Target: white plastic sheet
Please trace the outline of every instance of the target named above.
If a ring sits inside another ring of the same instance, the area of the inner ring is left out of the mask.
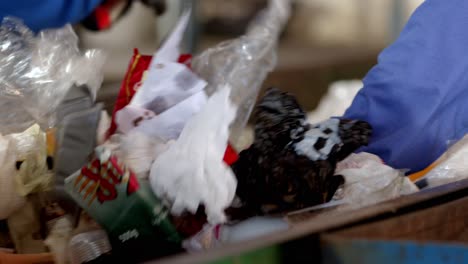
[[[226,219],[224,211],[231,203],[234,197],[237,183],[234,175],[230,168],[223,161],[229,134],[229,126],[234,119],[237,108],[230,101],[229,96],[231,91],[230,87],[224,87],[213,94],[201,111],[188,122],[177,141],[169,146],[169,149],[157,158],[152,166],[150,174],[150,181],[152,189],[158,197],[168,200],[172,206],[172,213],[179,214],[186,210],[194,214],[200,205],[204,205],[208,221],[212,224],[223,223]]]
[[[345,178],[345,183],[341,190],[335,194],[334,200],[341,200],[346,204],[339,207],[349,209],[355,209],[370,205],[411,193],[416,192],[418,189],[408,178],[404,176],[403,172],[392,168],[384,164],[377,156],[367,153],[361,153],[357,154],[352,154],[339,165],[335,173],[341,175]]]

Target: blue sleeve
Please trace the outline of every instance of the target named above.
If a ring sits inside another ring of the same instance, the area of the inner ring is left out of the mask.
[[[344,116],[367,121],[374,127],[373,137],[369,146],[361,150],[377,154],[390,165],[396,168],[406,168],[416,171],[424,168],[438,158],[446,150],[448,141],[460,139],[468,130],[468,0],[426,0],[413,14],[398,39],[379,55],[378,63],[367,75],[364,80],[364,86]]]
[[[80,21],[90,14],[103,0],[11,0],[3,0],[0,4],[0,19],[6,16],[12,16],[20,18],[24,21],[26,25],[36,32],[43,29],[60,27],[68,23],[76,23]]]

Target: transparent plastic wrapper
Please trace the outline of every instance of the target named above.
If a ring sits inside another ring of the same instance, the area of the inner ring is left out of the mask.
[[[0,131],[4,133],[7,128],[11,132],[18,132],[18,130],[24,129],[25,123],[30,125],[33,120],[43,126],[48,127],[54,124],[54,112],[74,83],[78,85],[87,84],[94,96],[101,84],[103,77],[101,71],[104,61],[104,55],[98,50],[89,50],[81,53],[78,48],[78,39],[70,25],[58,29],[41,31],[36,35],[19,20],[8,17],[1,22],[0,29],[0,94],[1,100],[14,102],[13,108],[7,104],[0,104]],[[16,124],[19,128],[15,131],[11,124]],[[5,130],[3,124],[9,124]]]
[[[103,255],[108,254],[112,249],[112,248],[108,239],[106,232],[102,230],[96,230],[75,235],[70,241],[69,250],[70,259],[72,264],[79,264],[91,261],[96,259]]]
[[[26,200],[25,198],[17,193],[15,187],[15,169],[16,157],[13,145],[9,139],[0,135],[0,220],[6,219],[14,212],[20,208],[25,204]]]
[[[435,167],[426,174],[422,179],[418,180],[417,185],[423,188],[438,186],[449,183],[461,180],[468,178],[468,135],[465,135],[462,139],[448,149],[435,163]]]
[[[345,178],[345,183],[341,190],[336,192],[333,201],[342,200],[345,204],[339,207],[343,209],[355,209],[374,204],[418,191],[418,188],[406,177],[402,171],[394,169],[382,163],[380,159],[376,156],[368,153],[361,153],[357,154],[352,154],[340,164],[334,174],[341,175]]]
[[[210,96],[218,87],[223,87],[228,84],[232,87],[231,98],[234,104],[238,106],[238,110],[236,119],[231,127],[231,141],[235,142],[240,135],[248,119],[253,107],[262,84],[265,79],[267,74],[275,68],[277,59],[276,50],[278,37],[290,14],[290,2],[287,0],[271,0],[267,9],[263,10],[251,23],[246,34],[238,38],[220,43],[214,47],[208,49],[195,58],[192,65],[195,72],[208,82],[207,92]]]

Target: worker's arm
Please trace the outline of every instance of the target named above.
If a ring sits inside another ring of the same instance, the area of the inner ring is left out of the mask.
[[[21,18],[27,26],[36,31],[48,28],[57,28],[69,23],[76,23],[80,21],[90,14],[103,0],[10,0],[5,0],[0,2],[0,17],[11,16]]]
[[[413,14],[398,40],[380,54],[378,64],[365,76],[363,88],[347,111],[344,117],[368,121],[375,128],[370,146],[362,150],[377,154],[389,164],[397,168],[408,168],[414,171],[422,169],[440,156],[447,148],[449,140],[460,139],[468,130],[468,0],[426,0]]]

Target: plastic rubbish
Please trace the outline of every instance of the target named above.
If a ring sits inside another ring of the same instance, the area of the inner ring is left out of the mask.
[[[109,253],[112,249],[106,233],[102,229],[93,231],[82,233],[76,235],[70,240],[69,245],[70,258],[72,264],[80,264],[89,262]]]
[[[355,209],[374,204],[418,191],[418,188],[406,177],[402,171],[394,169],[384,164],[377,156],[367,153],[360,153],[358,154],[352,154],[339,165],[335,173],[341,175],[345,178],[345,183],[341,190],[336,193],[333,200],[343,200],[346,204],[339,208]]]
[[[238,38],[226,41],[204,51],[193,60],[193,70],[208,82],[207,92],[210,96],[218,89],[227,85],[232,86],[231,98],[234,104],[238,106],[238,110],[236,119],[231,127],[231,141],[236,142],[248,120],[262,84],[265,79],[267,74],[276,66],[276,48],[279,35],[288,19],[290,14],[290,0],[271,0],[268,7],[255,18],[250,24],[246,34]]]
[[[107,148],[100,146],[95,149],[96,158],[77,172],[65,180],[65,187],[67,191],[76,202],[107,231],[111,243],[114,250],[123,257],[137,257],[130,252],[138,251],[143,255],[148,254],[162,256],[175,253],[180,249],[180,238],[170,220],[168,211],[164,205],[152,192],[147,182],[137,179],[136,175],[121,163]]]
[[[200,91],[166,110],[159,115],[155,116],[153,112],[146,109],[134,107],[131,104],[124,109],[128,111],[119,111],[116,116],[117,123],[119,123],[119,130],[126,133],[134,129],[149,136],[167,141],[177,139],[188,121],[198,112],[200,111],[207,101],[207,97],[204,91]],[[132,120],[132,126],[124,125],[127,120]],[[122,126],[123,125],[128,129],[121,130]]]
[[[288,229],[289,227],[288,222],[281,218],[258,217],[254,217],[235,224],[227,225],[205,225],[203,229],[200,232],[183,242],[183,247],[190,252],[195,252],[209,249],[232,243],[250,240],[260,236]]]
[[[234,198],[236,186],[236,180],[232,171],[222,160],[228,144],[229,126],[234,119],[237,108],[230,101],[229,96],[231,90],[229,86],[225,86],[212,95],[202,110],[193,117],[186,125],[177,141],[169,146],[168,150],[160,155],[153,163],[150,174],[150,181],[152,189],[157,196],[170,201],[172,214],[180,214],[185,210],[195,214],[200,204],[204,205],[208,222],[215,224],[224,222],[226,218],[224,211],[230,204]]]
[[[23,206],[26,201],[24,196],[19,195],[16,191],[15,184],[15,169],[16,157],[13,145],[9,139],[0,135],[0,220],[8,218],[11,214],[19,209]]]
[[[331,83],[326,94],[323,96],[318,105],[314,110],[307,113],[307,118],[308,122],[313,124],[316,123],[321,122],[331,117],[342,116],[347,108],[351,105],[351,103],[355,96],[362,87],[363,85],[361,80],[343,80]],[[252,144],[254,135],[252,127],[247,126],[242,132],[235,143],[235,147],[240,150],[248,148]]]
[[[254,142],[250,147],[239,154],[239,159],[231,166],[238,180],[236,193],[242,202],[246,211],[250,211],[250,215],[282,213],[328,202],[344,180],[342,176],[334,176],[336,164],[361,146],[368,144],[372,131],[370,125],[364,121],[341,119],[329,119],[318,124],[308,124],[305,113],[294,96],[274,88],[268,90],[258,104],[254,115],[255,123],[255,131]]]
[[[468,135],[466,135],[447,150],[438,160],[434,162],[434,168],[427,173],[427,174],[415,183],[422,188],[426,188],[438,186],[468,178]]]
[[[25,196],[29,194],[51,190],[53,183],[53,172],[47,163],[47,157],[46,134],[40,130],[40,126],[36,124],[21,133],[11,134],[7,136],[11,141],[15,149],[17,173],[15,174],[16,190],[20,195]]]
[[[77,171],[88,162],[90,155],[92,155],[96,144],[96,132],[103,107],[102,102],[86,109],[80,108],[75,108],[76,112],[71,113],[66,116],[58,123],[58,127],[56,135],[58,146],[56,153],[55,164],[55,175],[53,192],[54,199],[58,201],[62,207],[70,213],[77,212],[77,206],[66,192],[64,187],[66,178]]]
[[[18,132],[24,129],[25,124],[38,123],[48,128],[56,123],[53,115],[70,88],[75,84],[80,85],[87,84],[94,98],[101,84],[103,77],[101,71],[104,61],[104,55],[98,50],[89,50],[81,53],[78,48],[78,39],[70,25],[58,29],[41,31],[36,35],[19,20],[7,17],[3,19],[0,28],[0,95],[3,100],[11,101],[11,104],[0,104],[0,114],[1,132]],[[7,124],[7,128],[3,128],[3,124]],[[10,124],[15,124],[17,129]]]
[[[152,137],[138,131],[138,130],[134,130],[122,136],[119,148],[121,157],[124,163],[141,179],[148,179],[152,164],[157,157],[168,149],[169,144],[157,137]]]
[[[124,79],[121,86],[119,94],[115,103],[110,127],[107,133],[107,139],[115,133],[117,129],[116,118],[116,114],[122,109],[129,104],[136,92],[141,86],[145,79],[148,74],[147,71],[153,57],[145,55],[140,54],[136,48],[135,50],[132,59],[131,59]],[[184,64],[190,68],[191,56],[187,54],[183,54],[178,58],[178,62]]]
[[[182,15],[177,25],[172,33],[163,45],[153,57],[141,86],[135,94],[128,105],[116,113],[116,121],[120,132],[125,133],[138,126],[141,131],[150,132],[153,130],[163,131],[170,130],[172,133],[168,136],[175,140],[188,119],[202,107],[206,102],[206,97],[203,92],[206,82],[200,78],[188,68],[185,64],[178,62],[180,56],[179,47],[184,32],[188,22],[189,12],[187,12]],[[177,118],[182,112],[184,118],[174,119],[174,114]],[[165,113],[170,110],[172,113]],[[163,126],[158,122],[163,122]],[[164,138],[165,136],[158,135]],[[183,108],[179,107],[181,104]]]

